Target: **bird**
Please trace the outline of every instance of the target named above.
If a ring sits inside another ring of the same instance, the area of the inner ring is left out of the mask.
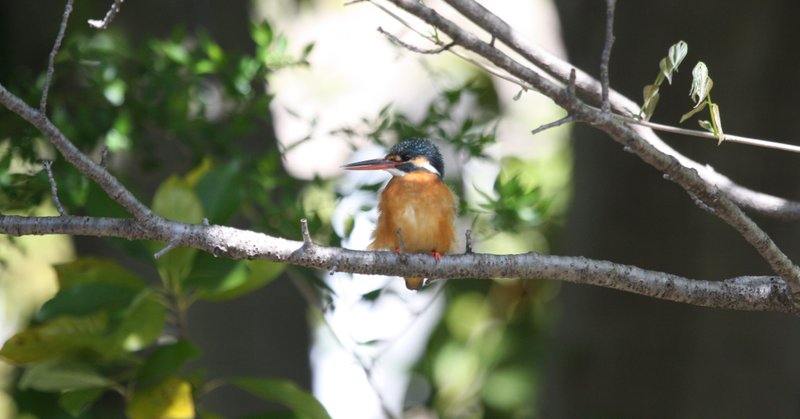
[[[430,252],[438,263],[442,255],[450,252],[453,246],[455,235],[456,200],[451,190],[443,181],[444,171],[444,164],[442,156],[436,145],[427,138],[409,138],[394,145],[383,158],[354,162],[341,167],[346,170],[385,170],[393,176],[381,193],[378,205],[379,216],[370,249],[376,250],[383,249],[394,250],[395,252],[424,253]],[[409,290],[420,290],[424,283],[424,277],[406,277],[404,282]]]

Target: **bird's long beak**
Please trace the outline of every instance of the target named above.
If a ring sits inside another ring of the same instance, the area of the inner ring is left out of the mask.
[[[373,159],[347,164],[340,167],[346,170],[377,170],[388,169],[396,167],[404,163],[405,162],[399,161],[395,161],[384,159]]]

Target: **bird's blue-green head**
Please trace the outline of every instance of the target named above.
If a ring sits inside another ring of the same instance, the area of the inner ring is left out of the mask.
[[[342,166],[345,170],[386,170],[395,176],[402,176],[411,172],[419,170],[425,170],[435,174],[440,177],[444,177],[444,165],[442,156],[436,145],[427,139],[421,138],[410,138],[402,141],[392,147],[383,159],[368,160],[349,164]]]

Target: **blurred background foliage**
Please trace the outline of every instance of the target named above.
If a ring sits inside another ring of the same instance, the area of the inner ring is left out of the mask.
[[[314,66],[314,44],[294,45],[265,21],[250,25],[253,53],[229,51],[203,30],[176,29],[170,35],[133,43],[123,30],[93,31],[73,22],[58,57],[47,111],[55,124],[84,152],[101,161],[157,213],[177,221],[233,225],[299,240],[299,220],[307,217],[316,242],[337,246],[352,232],[331,227],[334,208],[345,198],[336,178],[296,179],[287,174],[283,162],[288,148],[273,140],[251,140],[260,131],[272,132],[270,75]],[[1,414],[40,418],[171,417],[227,417],[231,414],[204,406],[205,396],[227,385],[279,404],[300,417],[324,417],[328,412],[301,387],[276,377],[211,378],[203,364],[204,349],[189,338],[189,313],[197,301],[224,301],[241,298],[280,278],[308,291],[309,310],[334,310],[335,292],[316,272],[261,260],[245,261],[222,260],[191,249],[173,249],[155,262],[152,257],[164,244],[105,240],[124,256],[114,259],[74,249],[69,237],[5,237],[1,239],[0,325],[5,341],[0,357],[17,368],[6,368],[6,394],[0,401]],[[357,149],[366,139],[385,148],[406,137],[432,136],[458,166],[474,160],[491,162],[498,168],[492,190],[479,190],[470,199],[464,190],[475,187],[450,176],[446,180],[461,198],[460,221],[471,229],[478,251],[501,253],[548,250],[569,202],[571,153],[564,140],[544,158],[530,160],[488,152],[498,142],[497,127],[503,112],[495,85],[485,74],[478,73],[455,86],[442,84],[420,119],[395,109],[391,103],[364,118],[358,127],[342,127],[335,133]],[[535,409],[539,362],[549,321],[548,304],[558,290],[555,284],[501,279],[448,281],[441,294],[447,306],[414,370],[405,408],[446,417],[530,417]],[[9,112],[0,112],[0,209],[4,214],[55,215],[42,159],[53,159],[60,200],[71,214],[126,217],[123,210],[64,161],[35,130]],[[38,103],[44,76],[18,70],[9,60],[2,60],[2,84],[31,104]],[[467,100],[471,105],[466,117],[454,117]],[[380,292],[364,294],[364,300],[376,301],[385,297]],[[360,185],[373,194],[380,185]],[[430,391],[415,394],[422,381]],[[274,417],[260,411],[246,417]],[[312,322],[324,321],[324,316],[310,316]]]

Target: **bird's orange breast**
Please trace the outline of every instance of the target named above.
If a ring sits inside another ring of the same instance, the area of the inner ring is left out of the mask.
[[[397,236],[397,229],[401,229],[403,241],[403,251],[408,252],[431,252],[448,253],[451,249],[454,239],[455,202],[452,192],[437,175],[419,169],[402,176],[394,176],[381,194],[379,206],[379,218],[374,240],[369,248],[398,250],[400,246]]]

